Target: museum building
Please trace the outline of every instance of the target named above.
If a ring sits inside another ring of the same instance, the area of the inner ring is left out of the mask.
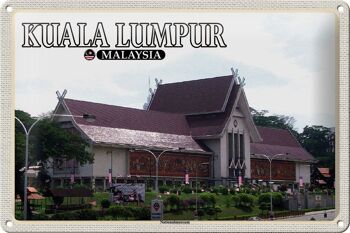
[[[190,186],[197,179],[202,183],[213,185],[221,184],[230,186],[246,182],[268,182],[270,173],[269,162],[265,156],[274,157],[272,161],[272,180],[277,184],[286,184],[293,187],[300,184],[307,185],[310,181],[310,165],[316,162],[312,155],[303,149],[291,132],[287,130],[255,126],[244,90],[244,83],[233,71],[233,75],[158,85],[146,109],[144,110],[64,98],[60,97],[54,113],[60,115],[71,115],[75,117],[65,116],[55,116],[54,120],[58,121],[65,128],[78,132],[90,142],[89,150],[94,154],[94,163],[81,166],[75,161],[53,162],[54,166],[50,171],[54,185],[68,184],[72,182],[90,185],[97,190],[102,190],[108,188],[111,182],[142,182],[149,181],[154,182],[156,173],[156,162],[152,154],[157,156],[162,153],[159,162],[159,178],[160,184],[169,184],[184,183],[186,174],[188,174]],[[97,118],[93,123],[77,117],[87,113],[92,114]]]

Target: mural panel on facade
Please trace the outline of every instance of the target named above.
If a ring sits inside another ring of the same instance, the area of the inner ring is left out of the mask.
[[[196,168],[198,167],[197,173],[199,177],[209,177],[210,173],[208,164],[204,164],[200,167],[199,164],[204,163],[210,163],[210,156],[197,155],[166,153],[160,158],[159,163],[159,176],[168,176],[183,177],[186,173],[186,169],[191,177],[195,177],[196,173]],[[130,175],[155,176],[156,169],[155,160],[153,156],[149,153],[145,152],[131,152],[130,155]]]
[[[272,175],[272,180],[295,180],[295,164],[294,162],[284,161],[272,161],[272,167],[271,171]],[[266,160],[252,159],[251,162],[251,177],[252,179],[256,179],[269,180],[270,176],[270,165],[268,161]]]

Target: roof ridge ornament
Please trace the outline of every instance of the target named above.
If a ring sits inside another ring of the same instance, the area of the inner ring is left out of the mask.
[[[61,96],[61,94],[57,89],[56,94],[59,101],[65,100],[64,99],[67,93],[67,91],[65,88],[63,92]]]
[[[242,87],[246,86],[245,85],[245,77],[241,78],[238,73],[238,69],[233,70],[235,69],[232,67],[231,69],[232,75],[234,79],[235,82]]]
[[[147,99],[145,104],[144,102],[143,108],[144,110],[148,110],[150,104],[154,96],[157,89],[161,84],[162,86],[163,80],[161,79],[155,78],[155,84],[156,84],[154,88],[150,87],[150,78],[148,78],[148,82],[149,90],[148,88],[149,93]]]

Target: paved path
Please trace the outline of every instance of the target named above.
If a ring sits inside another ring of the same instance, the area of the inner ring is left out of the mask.
[[[335,210],[333,209],[334,210],[321,211],[317,211],[305,213],[305,215],[304,216],[292,217],[284,219],[281,219],[281,221],[308,221],[312,218],[316,219],[314,220],[330,221],[334,219],[335,217]],[[326,212],[327,214],[327,218],[324,218],[324,213]]]

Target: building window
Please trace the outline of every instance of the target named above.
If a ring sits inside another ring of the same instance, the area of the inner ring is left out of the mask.
[[[239,134],[239,138],[240,138],[239,142],[240,146],[240,161],[244,161],[244,156],[245,158],[244,153],[244,136],[243,134]]]
[[[238,133],[234,133],[234,157],[236,161],[238,157],[239,159],[239,146],[238,142],[239,144],[238,139],[239,141]]]
[[[233,135],[232,133],[228,133],[228,149],[229,159],[229,163],[231,163],[231,161],[233,158]]]
[[[235,177],[239,175],[240,174],[244,175],[244,170],[242,166],[244,161],[245,161],[245,146],[244,133],[237,132],[235,133],[228,133],[228,141],[229,167],[229,177]]]
[[[228,153],[229,157],[228,155],[229,171],[229,177],[235,176],[234,175],[234,167],[232,167],[234,160],[234,156],[233,152],[234,154],[233,141],[233,135],[232,133],[228,133]]]

